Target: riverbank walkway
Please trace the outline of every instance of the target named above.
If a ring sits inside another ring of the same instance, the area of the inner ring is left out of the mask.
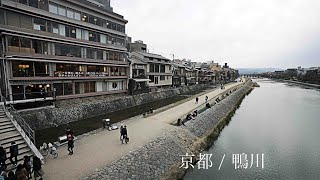
[[[148,117],[144,118],[141,116],[137,116],[124,121],[122,124],[127,126],[130,142],[127,144],[121,144],[120,139],[120,130],[110,131],[106,130],[87,136],[85,136],[76,141],[73,155],[68,155],[67,147],[65,145],[58,148],[59,157],[55,159],[48,157],[45,164],[43,166],[45,173],[44,179],[49,180],[67,180],[78,179],[89,174],[97,169],[105,167],[106,165],[139,148],[166,132],[171,128],[175,128],[168,123],[175,121],[185,114],[192,111],[192,110],[205,104],[205,96],[209,96],[209,100],[237,86],[240,86],[244,82],[236,82],[225,85],[225,89],[216,88],[200,96],[198,104],[195,103],[195,98],[171,108]]]

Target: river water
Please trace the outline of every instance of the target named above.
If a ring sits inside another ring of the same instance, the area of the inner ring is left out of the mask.
[[[212,147],[204,153],[211,154],[212,167],[208,167],[208,169],[199,169],[197,165],[190,171],[186,175],[184,179],[188,180],[207,179],[314,179],[320,179],[320,95],[320,91],[315,89],[310,89],[286,83],[282,83],[266,80],[256,80],[261,87],[254,89],[243,101],[228,125],[224,128],[219,137]],[[246,160],[242,158],[244,166],[236,169],[235,165],[237,154],[247,153],[248,166],[245,170]],[[264,154],[263,163],[264,167],[262,169],[262,154]],[[257,153],[259,158],[257,168]],[[221,163],[220,171],[218,169]],[[253,153],[253,158],[250,157]]]

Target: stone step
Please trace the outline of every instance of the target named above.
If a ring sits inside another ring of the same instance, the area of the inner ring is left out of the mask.
[[[21,145],[21,148],[25,146],[22,145],[27,145],[24,140],[24,139],[21,138],[20,140],[14,140],[4,143],[2,143],[3,148],[7,150],[9,150],[10,146],[11,146],[11,142],[13,142],[13,141],[18,145],[18,149]]]
[[[13,125],[11,121],[10,120],[6,121],[0,122],[0,127],[11,124]]]
[[[2,130],[10,128],[15,127],[12,123],[8,123],[10,124],[2,125],[0,127],[1,131]]]
[[[20,144],[20,146],[18,143],[18,151],[19,149],[18,154],[21,154],[27,151],[31,151],[30,150],[29,146],[25,143],[24,144]],[[10,143],[9,146],[7,144],[5,149],[6,151],[7,157],[10,157]]]
[[[20,136],[21,137],[20,133],[17,131],[11,131],[13,132],[9,132],[1,134],[0,135],[0,141],[1,143],[9,140],[12,138],[19,137]]]
[[[6,114],[2,114],[1,116],[0,114],[0,118],[7,118]]]
[[[19,141],[23,141],[24,143],[24,141],[23,137],[19,134],[14,134],[16,135],[12,135],[7,138],[8,139],[1,140],[2,147],[3,146],[7,144],[11,144],[11,142],[15,141],[17,143]]]
[[[11,128],[4,129],[0,129],[0,134],[1,134],[9,132],[16,131],[16,128],[15,127],[11,127]]]

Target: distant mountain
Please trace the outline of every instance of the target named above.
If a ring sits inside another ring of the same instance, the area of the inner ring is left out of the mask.
[[[239,70],[239,74],[252,74],[257,73],[272,72],[282,70],[284,69],[276,68],[236,68]]]

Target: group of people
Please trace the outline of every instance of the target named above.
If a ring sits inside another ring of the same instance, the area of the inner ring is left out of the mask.
[[[0,180],[27,180],[32,178],[32,173],[34,174],[34,178],[37,179],[42,179],[43,174],[44,176],[44,172],[42,169],[42,163],[40,159],[36,156],[24,156],[23,160],[23,164],[21,164],[17,165],[18,161],[17,159],[18,153],[18,145],[14,142],[12,142],[10,148],[10,156],[8,159],[6,156],[6,151],[0,143]],[[9,159],[12,165],[16,166],[16,172],[10,171],[7,174],[7,167],[6,160]]]
[[[188,113],[186,117],[186,121],[187,120],[196,119],[194,118],[198,115],[198,111],[196,110],[195,109],[192,113]]]
[[[129,139],[126,124],[125,126],[121,126],[120,129],[120,140],[123,145],[123,141],[124,139],[126,143],[129,142]]]

